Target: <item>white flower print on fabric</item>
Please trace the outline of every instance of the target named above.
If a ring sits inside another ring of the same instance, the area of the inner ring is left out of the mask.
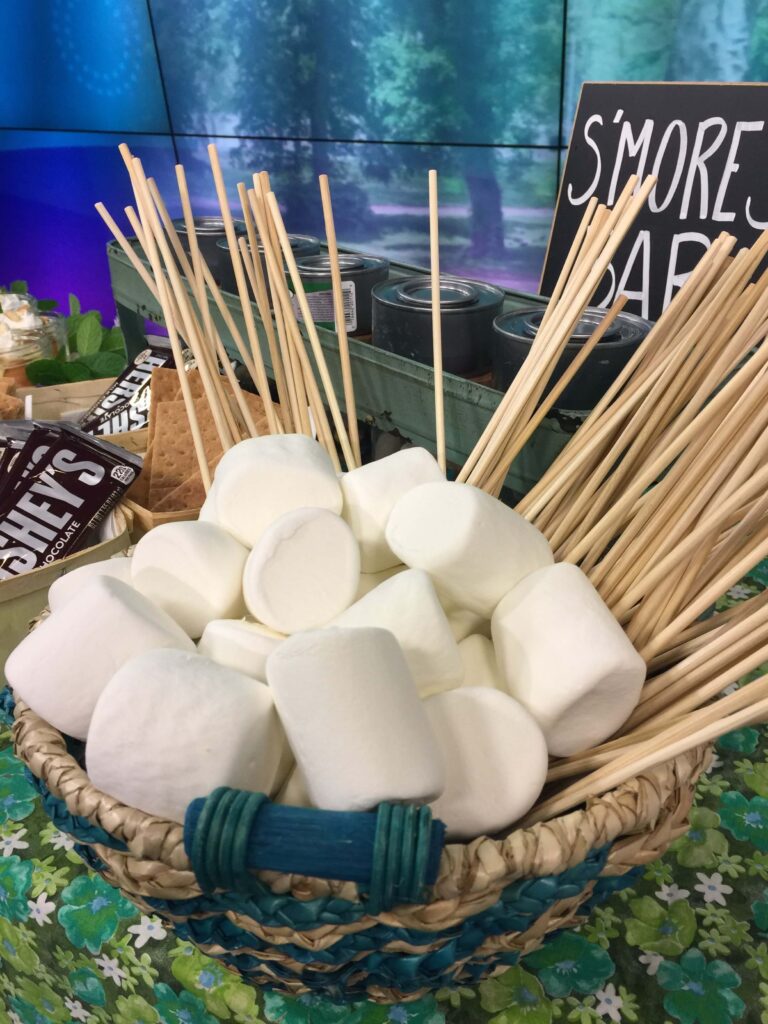
[[[696,891],[702,893],[706,904],[716,903],[722,906],[726,906],[726,901],[725,896],[730,894],[734,891],[732,887],[724,883],[720,873],[713,873],[710,877],[702,873],[697,873],[697,877],[700,883],[694,887]]]
[[[128,932],[136,935],[135,948],[140,949],[151,939],[156,940],[161,940],[167,937],[167,932],[158,918],[142,915],[139,924],[132,925],[127,928]]]
[[[35,900],[28,900],[28,905],[30,913],[30,917],[39,926],[51,924],[51,915],[55,909],[55,903],[49,900],[48,895],[44,890]]]

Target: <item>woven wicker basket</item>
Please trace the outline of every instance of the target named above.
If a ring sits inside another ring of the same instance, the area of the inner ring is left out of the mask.
[[[428,903],[399,905],[373,915],[356,884],[261,871],[247,894],[224,890],[204,894],[185,851],[183,827],[123,805],[93,787],[80,764],[74,745],[19,701],[15,707],[14,746],[41,794],[45,810],[59,828],[73,837],[85,862],[145,912],[156,914],[178,933],[252,982],[294,994],[315,992],[336,1000],[367,998],[380,1004],[411,1000],[437,989],[476,982],[540,946],[548,935],[584,920],[592,907],[631,882],[634,872],[660,856],[685,829],[696,780],[707,762],[708,750],[703,747],[647,772],[570,814],[499,838],[479,838],[470,843],[446,845]]]

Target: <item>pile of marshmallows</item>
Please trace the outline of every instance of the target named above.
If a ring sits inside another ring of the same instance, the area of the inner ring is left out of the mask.
[[[338,477],[323,447],[301,434],[247,439],[223,455],[199,521],[163,524],[140,538],[133,555],[82,567],[60,578],[49,590],[50,615],[17,647],[6,664],[7,679],[19,697],[60,731],[86,741],[86,769],[97,788],[131,806],[181,823],[189,802],[223,785],[267,793],[281,803],[351,811],[372,809],[381,801],[429,802],[451,838],[466,839],[503,830],[533,806],[544,784],[549,754],[563,756],[590,747],[612,734],[634,709],[645,675],[645,665],[585,575],[572,564],[556,564],[545,537],[513,510],[473,486],[446,481],[433,457],[423,448],[406,449]]]

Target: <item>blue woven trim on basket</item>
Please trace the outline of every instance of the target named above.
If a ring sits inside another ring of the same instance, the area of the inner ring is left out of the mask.
[[[644,866],[640,865],[631,869],[622,876],[606,876],[598,878],[591,897],[584,905],[579,913],[589,914],[597,906],[601,905],[615,893],[631,887],[637,878],[641,876],[645,870]]]
[[[43,809],[59,830],[68,834],[78,842],[86,844],[98,843],[118,851],[127,851],[127,845],[114,837],[99,827],[93,824],[85,817],[71,815],[64,801],[51,794],[46,784],[25,768],[25,776],[40,794]]]
[[[578,895],[604,869],[610,846],[592,852],[584,862],[556,876],[518,881],[505,888],[495,905],[446,930],[426,932],[378,924],[362,932],[341,936],[330,948],[310,951],[292,943],[280,945],[281,952],[308,968],[300,973],[303,983],[336,999],[351,1000],[365,995],[365,984],[378,984],[408,992],[424,987],[447,987],[484,977],[490,969],[485,956],[474,962],[473,955],[488,937],[526,929],[556,901]],[[281,978],[296,979],[295,970],[281,967],[268,956],[262,962],[258,954],[270,946],[237,926],[221,913],[225,897],[212,917],[191,917],[174,925],[179,936],[207,947],[218,946],[230,951],[218,958],[261,983],[269,984],[269,974],[262,974],[262,964]],[[146,900],[162,914],[187,915],[194,904],[199,915],[202,901],[168,901]],[[424,948],[424,953],[384,953],[382,948],[393,941]],[[500,952],[493,962],[499,965],[513,965],[519,954]],[[283,900],[282,914],[298,901],[273,896],[274,903]],[[605,891],[616,886],[622,879],[606,879]],[[241,912],[251,915],[251,910],[240,900]],[[314,965],[323,965],[324,971],[313,970]],[[438,942],[438,949],[427,948]],[[324,901],[326,910],[332,901]]]
[[[98,857],[90,846],[78,843],[75,843],[74,850],[93,871],[103,874],[107,869],[105,862]]]
[[[277,895],[261,883],[258,890],[245,896],[235,893],[218,893],[187,900],[177,900],[169,901],[147,898],[146,902],[161,914],[168,913],[175,917],[203,914],[223,915],[231,911],[246,915],[264,925],[272,927],[287,927],[299,930],[308,930],[326,925],[354,923],[366,914],[364,904],[335,897],[324,897],[311,900],[298,900],[289,895]]]
[[[333,897],[302,901],[287,895],[277,895],[262,884],[260,891],[243,896],[236,893],[219,893],[188,900],[173,900],[147,899],[147,903],[162,915],[167,914],[175,918],[208,915],[204,920],[211,921],[232,911],[248,916],[268,927],[288,927],[306,931],[327,924],[347,924],[358,920],[367,911],[363,904]],[[499,901],[481,914],[469,918],[462,928],[473,928],[481,937],[510,931],[525,931],[554,901],[577,896],[588,882],[598,877],[605,864],[610,846],[589,853],[582,863],[556,876],[523,880],[513,883],[502,891]],[[403,929],[391,929],[391,939],[401,938],[412,943],[414,935],[426,933],[410,933]],[[452,935],[450,930],[446,932],[427,933],[435,938]]]
[[[13,725],[14,717],[15,700],[9,687],[4,686],[0,692],[0,720],[9,725]]]
[[[517,953],[501,953],[492,963],[484,958],[477,961],[469,960],[461,963],[451,959],[454,953],[452,948],[447,947],[435,953],[422,956],[411,956],[400,954],[373,954],[333,972],[304,972],[300,980],[310,989],[335,1002],[353,1002],[365,997],[368,986],[377,985],[387,989],[393,987],[404,993],[414,993],[425,987],[435,990],[455,987],[479,981],[488,976],[499,965],[513,965],[519,958]],[[292,970],[273,960],[260,963],[257,958],[245,955],[229,954],[218,958],[261,987],[268,989],[280,984],[273,977],[288,982],[297,980]]]

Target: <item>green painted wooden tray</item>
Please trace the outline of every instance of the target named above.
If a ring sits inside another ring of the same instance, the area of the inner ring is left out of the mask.
[[[385,431],[396,430],[415,443],[434,449],[434,379],[432,367],[374,348],[367,342],[349,339],[358,415],[360,419]],[[502,393],[474,381],[446,374],[444,380],[447,457],[458,465],[464,462],[500,400]],[[145,344],[145,318],[163,324],[163,318],[159,307],[116,243],[109,243],[107,249],[113,292],[130,355],[137,353]],[[507,486],[522,495],[532,486],[572,435],[557,417],[546,419],[516,461],[507,480]],[[338,341],[334,332],[318,328],[339,402],[345,407],[338,355]],[[504,312],[542,301],[539,297],[519,292],[505,291]],[[235,322],[245,334],[239,298],[223,293]],[[212,303],[212,313],[226,347],[236,357],[236,349],[218,312]],[[427,272],[420,268],[392,262],[389,276],[400,277]],[[269,374],[272,366],[255,304],[254,314],[259,325],[264,360]]]

